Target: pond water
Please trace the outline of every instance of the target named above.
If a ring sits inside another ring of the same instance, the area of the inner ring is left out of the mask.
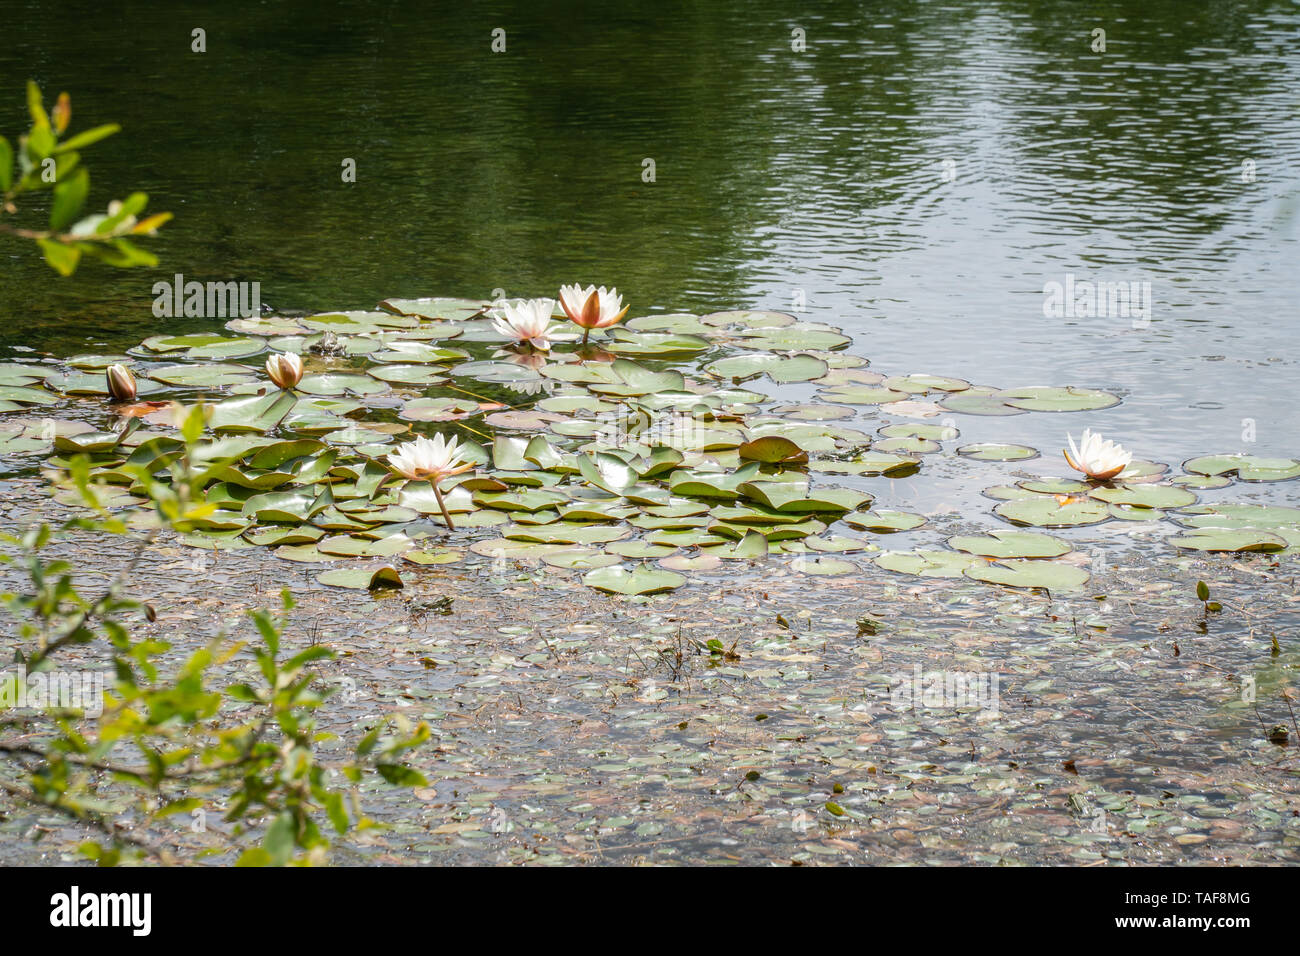
[[[116,119],[126,130],[89,153],[95,206],[138,187],[177,218],[151,243],[159,269],[114,272],[91,264],[61,280],[24,243],[0,242],[0,361],[127,350],[154,370],[174,357],[138,347],[145,337],[222,329],[225,319],[156,319],[151,309],[158,280],[255,281],[273,309],[299,315],[424,296],[554,295],[562,282],[617,284],[635,316],[740,309],[782,310],[844,331],[874,372],[952,376],[989,386],[1076,385],[1113,392],[1120,404],[1078,414],[952,415],[960,431],[910,479],[816,473],[816,489],[840,484],[930,519],[922,529],[873,536],[840,573],[778,550],[692,573],[688,587],[650,599],[611,599],[585,586],[581,568],[476,549],[495,527],[359,510],[360,482],[336,483],[353,519],[465,552],[446,564],[398,560],[405,588],[367,597],[331,586],[320,569],[361,566],[349,549],[288,555],[227,537],[204,553],[161,541],[150,552],[157,631],[199,643],[286,584],[309,595],[290,639],[347,649],[324,678],[358,690],[329,713],[344,737],[371,719],[376,701],[436,725],[440,747],[416,758],[431,786],[384,803],[395,830],[366,844],[372,859],[478,861],[864,859],[869,862],[1295,862],[1295,752],[1270,732],[1295,720],[1283,695],[1297,669],[1296,518],[1278,518],[1290,545],[1285,555],[1207,556],[1170,547],[1168,515],[1060,530],[1090,586],[1049,594],[875,566],[877,549],[940,548],[949,535],[1010,528],[982,489],[1066,471],[1056,449],[1090,425],[1178,475],[1183,458],[1227,451],[1294,459],[1300,452],[1295,321],[1300,292],[1300,6],[1278,2],[823,3],[795,14],[770,1],[703,5],[669,2],[621,13],[578,2],[442,10],[312,3],[290,22],[281,9],[77,10],[74,28],[44,1],[9,7],[0,58],[0,132],[20,129],[24,80],[73,94],[74,129]],[[72,397],[8,415],[0,501],[8,525],[66,513],[33,475],[50,449],[37,420],[50,415],[103,429],[112,418],[100,397]],[[1002,676],[1003,719],[984,723],[964,709],[895,708],[891,681],[926,667]],[[1136,284],[1141,315],[1045,314],[1050,283]],[[1293,479],[1205,489],[1201,503],[1296,505]],[[929,428],[948,421],[863,402],[829,424],[873,432],[896,414]],[[450,431],[471,425],[401,415],[391,395],[371,390],[366,422]],[[829,404],[825,379],[747,383],[778,403]],[[1023,442],[1044,454],[1026,462],[978,462],[951,452],[976,442]],[[67,543],[93,574],[117,570],[113,545]],[[460,383],[494,399],[527,404],[538,395],[462,375]],[[308,359],[310,373],[361,370],[369,358]],[[710,360],[743,349],[732,331],[710,330]],[[482,360],[498,343],[470,333],[450,342]],[[0,825],[4,854],[17,852],[26,819]],[[1225,607],[1219,615],[1192,598],[1202,577]],[[427,324],[388,315],[389,343]],[[703,380],[701,357],[665,362]],[[206,53],[191,52],[192,29],[206,30]]]
[[[368,308],[387,295],[553,295],[561,281],[617,284],[636,314],[752,307],[801,310],[854,336],[855,350],[887,373],[932,372],[1000,386],[1075,383],[1116,391],[1125,403],[1068,426],[1099,425],[1142,455],[1170,461],[1211,450],[1293,455],[1300,417],[1290,396],[1297,379],[1300,215],[1300,9],[1289,3],[1108,2],[1085,10],[1070,2],[830,4],[799,12],[765,1],[715,5],[668,3],[621,13],[577,2],[446,10],[315,3],[292,23],[276,8],[209,9],[185,19],[168,10],[79,9],[72,30],[43,3],[14,3],[0,54],[1,129],[12,138],[22,122],[22,82],[73,93],[74,128],[115,119],[126,131],[90,152],[95,205],[139,187],[177,217],[152,244],[161,268],[120,272],[92,265],[60,280],[25,245],[5,243],[0,343],[62,354],[131,345],[147,334],[219,326],[220,320],[157,320],[151,285],[178,272],[190,279],[260,281],[263,300],[281,310]],[[1078,281],[1150,284],[1150,316],[1045,317],[1045,285]],[[1056,448],[1064,428],[1056,416],[1022,416],[998,437]],[[206,30],[206,53],[191,52],[193,28]],[[492,29],[506,30],[506,52],[492,53]],[[342,182],[343,160],[356,160],[356,183]],[[1095,28],[1105,29],[1105,52],[1093,52]],[[1254,420],[1254,443],[1243,442],[1243,419]],[[644,159],[654,160],[654,182],[643,181]]]

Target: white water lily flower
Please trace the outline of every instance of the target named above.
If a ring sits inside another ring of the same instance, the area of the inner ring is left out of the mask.
[[[1120,445],[1110,440],[1104,440],[1099,433],[1094,433],[1089,429],[1085,429],[1078,447],[1071,436],[1066,434],[1071,448],[1063,454],[1071,467],[1093,479],[1104,480],[1117,476],[1131,463],[1133,455]]]
[[[303,375],[303,364],[300,356],[294,353],[273,354],[268,358],[265,366],[267,374],[274,384],[281,389],[286,391],[295,387],[300,381]]]
[[[548,334],[551,324],[551,317],[555,304],[553,299],[520,299],[512,302],[503,300],[501,307],[493,311],[494,327],[502,336],[522,344],[526,343],[542,351],[549,351],[551,343]]]
[[[592,328],[605,329],[620,322],[629,308],[622,305],[622,298],[614,288],[588,286],[584,288],[574,284],[562,286],[560,292],[560,303],[563,310],[573,322],[584,329],[584,344]]]
[[[129,368],[122,364],[111,364],[106,369],[106,383],[110,397],[117,402],[127,402],[134,401],[137,396],[137,386],[135,376]]]
[[[474,463],[462,461],[460,443],[454,438],[448,440],[440,433],[431,440],[423,435],[412,441],[399,445],[396,452],[387,456],[388,460],[397,472],[409,479],[429,479],[448,530],[455,530],[453,522],[443,499],[439,483],[442,479],[474,469]]]
[[[388,460],[397,472],[409,479],[428,479],[436,485],[440,480],[471,470],[475,465],[463,461],[461,455],[462,447],[456,438],[448,439],[438,433],[433,440],[421,435],[413,441],[399,445],[396,452],[387,456]]]

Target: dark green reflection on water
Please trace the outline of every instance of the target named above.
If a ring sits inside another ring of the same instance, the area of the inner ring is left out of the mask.
[[[613,10],[599,3],[219,6],[122,10],[101,5],[75,9],[35,1],[3,4],[7,35],[0,45],[0,130],[11,136],[21,125],[23,80],[73,92],[76,124],[119,119],[127,132],[90,153],[95,204],[138,186],[178,218],[152,246],[164,260],[158,273],[90,268],[60,281],[26,247],[4,244],[0,342],[64,353],[129,344],[160,328],[150,312],[152,282],[177,272],[202,280],[260,280],[264,301],[288,310],[370,306],[386,295],[548,294],[567,280],[616,283],[637,311],[711,309],[758,304],[786,309],[802,293],[812,319],[844,326],[880,368],[955,374],[996,384],[1071,381],[1122,389],[1133,396],[1105,420],[1131,437],[1145,429],[1187,451],[1235,447],[1241,417],[1259,421],[1261,450],[1291,454],[1297,414],[1275,398],[1295,382],[1296,222],[1291,210],[1300,187],[1300,11],[1286,2],[936,3],[660,3]],[[1157,307],[1150,329],[1133,330],[1125,320],[1046,320],[1041,313],[1043,283],[1070,272],[1106,280],[1151,280]],[[190,52],[190,30],[207,30],[207,53]],[[1107,29],[1107,53],[1091,52],[1091,29]],[[507,52],[489,50],[494,27],[507,30]],[[341,182],[343,159],[356,159],[358,182]],[[806,30],[807,52],[791,51],[792,28]],[[655,160],[657,182],[642,182],[643,159]],[[1256,163],[1256,182],[1241,182],[1242,161]]]

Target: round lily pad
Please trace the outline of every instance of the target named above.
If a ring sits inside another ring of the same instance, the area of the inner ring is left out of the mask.
[[[888,388],[915,394],[920,394],[936,391],[950,392],[954,393],[967,390],[971,387],[971,383],[960,379],[922,374],[910,374],[903,376],[892,376],[884,380],[883,385]]]
[[[1053,593],[1077,590],[1086,585],[1090,578],[1089,571],[1074,564],[1045,560],[1011,559],[987,564],[977,564],[964,569],[965,576],[981,581],[1013,587],[1045,589]]]
[[[402,579],[396,570],[390,566],[384,566],[377,568],[340,568],[323,572],[316,577],[319,582],[330,586],[363,590],[372,590],[403,587]]]
[[[1013,444],[985,442],[965,445],[957,448],[957,454],[978,460],[991,461],[1012,461],[1027,460],[1039,457],[1039,451],[1029,446]]]
[[[618,555],[610,554],[596,548],[575,548],[553,552],[542,557],[543,562],[554,567],[570,570],[589,570],[619,564],[621,559]]]
[[[803,555],[799,555],[790,562],[792,569],[805,574],[824,576],[836,576],[853,573],[859,571],[858,567],[850,562],[841,559],[828,557],[811,557]]]
[[[1089,500],[1063,502],[1053,495],[1036,495],[1031,498],[1005,501],[994,508],[994,513],[1014,524],[1050,528],[1076,527],[1100,523],[1112,517],[1104,502]]]
[[[1204,527],[1182,536],[1173,536],[1167,539],[1169,543],[1179,548],[1213,552],[1270,552],[1282,550],[1288,545],[1286,539],[1274,533],[1258,529],[1239,529]]]
[[[1053,558],[1066,554],[1071,550],[1070,545],[1062,539],[1041,533],[1005,530],[995,530],[987,534],[978,535],[955,536],[948,539],[949,546],[957,550],[991,558]]]
[[[995,395],[1002,402],[1012,407],[1031,411],[1064,412],[1101,410],[1119,404],[1121,400],[1118,396],[1099,390],[1071,386],[1059,387],[1043,387],[1005,388]]]
[[[664,568],[641,564],[629,569],[622,565],[613,565],[589,571],[583,578],[584,584],[601,591],[630,595],[652,594],[672,590],[685,584],[686,578],[682,575]]]
[[[1239,480],[1250,482],[1286,481],[1300,476],[1300,461],[1286,458],[1265,458],[1253,455],[1235,454],[1225,454],[1195,458],[1184,462],[1183,467],[1187,472],[1209,476],[1236,474]]]
[[[1196,494],[1188,489],[1167,485],[1123,485],[1095,488],[1089,492],[1090,496],[1110,503],[1126,505],[1137,508],[1160,509],[1177,509],[1193,504],[1198,500]]]
[[[723,563],[721,558],[713,554],[701,554],[694,557],[690,557],[682,555],[674,555],[661,558],[658,562],[664,568],[675,571],[711,571],[720,568]]]
[[[966,569],[979,560],[972,555],[943,550],[913,550],[915,551],[883,552],[875,557],[875,563],[886,570],[921,576],[946,577],[961,577]]]
[[[879,510],[851,514],[844,517],[844,522],[853,528],[876,533],[891,533],[913,530],[925,524],[926,520],[924,516],[908,512],[893,510]]]
[[[948,394],[940,400],[939,404],[944,409],[965,414],[981,416],[1007,416],[1025,414],[1025,410],[1009,405],[997,396],[996,391],[977,390],[973,389],[968,391]]]

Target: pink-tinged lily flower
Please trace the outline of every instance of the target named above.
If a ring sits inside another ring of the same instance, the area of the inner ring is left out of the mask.
[[[492,311],[495,331],[519,344],[527,344],[541,351],[548,351],[551,346],[549,334],[554,303],[553,299],[503,301],[500,307]]]
[[[135,400],[137,395],[137,388],[135,376],[129,368],[122,364],[111,364],[106,369],[106,381],[109,394],[114,402],[130,402]]]
[[[396,452],[386,457],[395,470],[404,477],[412,480],[427,479],[431,484],[449,530],[454,530],[454,525],[442,497],[439,482],[444,479],[474,469],[474,463],[462,461],[460,443],[454,438],[448,440],[440,433],[432,440],[422,435],[413,441],[399,445]]]
[[[265,367],[268,376],[278,388],[287,391],[295,387],[300,381],[303,375],[303,364],[300,356],[294,353],[274,354],[268,358]]]
[[[1103,439],[1101,435],[1086,428],[1077,447],[1071,435],[1066,434],[1071,449],[1063,453],[1070,467],[1095,480],[1107,480],[1120,474],[1132,461],[1132,454],[1113,441]]]
[[[569,319],[584,329],[583,345],[587,343],[590,332],[593,328],[603,329],[613,326],[622,320],[629,307],[622,306],[622,298],[614,288],[588,286],[584,289],[576,284],[560,287],[560,304]]]

